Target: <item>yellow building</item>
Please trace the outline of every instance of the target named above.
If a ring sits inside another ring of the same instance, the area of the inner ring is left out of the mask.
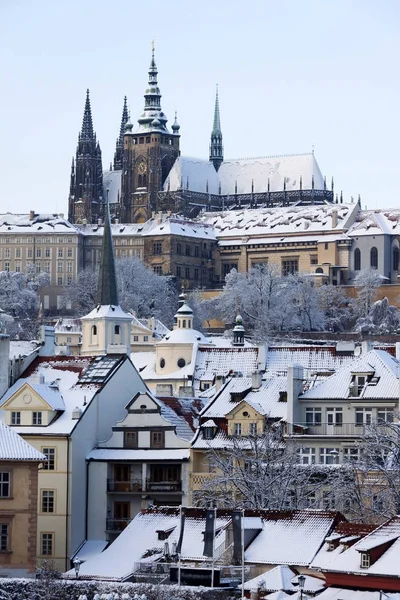
[[[0,577],[25,577],[35,574],[36,560],[37,507],[38,487],[38,466],[46,460],[44,454],[38,451],[20,437],[17,433],[0,421]]]

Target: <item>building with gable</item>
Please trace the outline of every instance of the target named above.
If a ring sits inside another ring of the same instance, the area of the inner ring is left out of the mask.
[[[39,465],[46,464],[46,456],[29,444],[11,428],[0,421],[0,571],[2,577],[31,577],[35,573],[36,563],[37,518],[38,482]]]
[[[302,367],[294,365],[288,371],[287,410],[287,435],[301,444],[301,463],[306,464],[338,464],[348,461],[358,461],[360,449],[355,442],[364,435],[367,427],[374,423],[392,422],[399,409],[399,361],[383,350],[371,350],[352,361],[327,377],[314,376],[305,383]]]
[[[146,392],[147,388],[129,358],[131,317],[119,308],[109,214],[107,212],[102,249],[102,261],[99,273],[98,304],[83,320],[82,345],[81,356],[38,357],[0,400],[4,422],[14,429],[47,457],[46,467],[39,473],[38,490],[38,514],[37,557],[39,566],[43,560],[51,559],[59,570],[69,569],[71,558],[86,539],[89,506],[86,457],[99,442],[109,438],[112,424],[126,416],[126,406],[136,393]],[[104,533],[100,542],[106,545]]]

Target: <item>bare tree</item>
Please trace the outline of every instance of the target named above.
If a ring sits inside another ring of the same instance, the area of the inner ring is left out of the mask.
[[[370,311],[372,305],[376,298],[378,293],[378,289],[382,282],[381,276],[376,269],[366,269],[359,272],[355,278],[354,283],[357,293],[356,305],[358,310],[359,316],[366,317]]]

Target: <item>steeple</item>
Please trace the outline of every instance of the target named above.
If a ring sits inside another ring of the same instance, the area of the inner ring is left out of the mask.
[[[95,140],[96,137],[93,130],[93,125],[91,109],[90,98],[90,93],[88,88],[86,94],[86,99],[83,118],[82,127],[79,137],[80,140],[91,140],[89,141]]]
[[[117,139],[116,144],[116,148],[114,156],[114,170],[122,170],[123,161],[124,141],[125,127],[129,119],[127,104],[127,98],[125,95],[124,100],[121,122],[119,136]]]
[[[216,89],[216,94],[213,125],[211,136],[210,153],[209,159],[213,164],[216,171],[218,171],[223,161],[223,153],[222,134],[220,120],[219,100],[218,91],[218,85]]]
[[[100,306],[108,306],[106,305],[119,306],[118,294],[112,238],[109,207],[108,198],[107,200],[105,208],[104,230],[102,244],[102,250],[98,284],[97,303]]]
[[[71,171],[68,218],[71,223],[95,223],[102,211],[103,193],[102,161],[101,150],[94,131],[90,99],[89,91],[87,89],[83,117],[82,126],[78,136],[78,141],[75,159],[75,167],[73,164]]]
[[[156,131],[169,133],[166,126],[167,120],[166,114],[162,112],[161,105],[161,93],[158,84],[157,76],[158,72],[155,60],[155,54],[154,41],[152,47],[152,55],[148,75],[148,87],[145,92],[144,96],[145,100],[144,112],[138,120],[139,126],[137,132],[145,132]]]

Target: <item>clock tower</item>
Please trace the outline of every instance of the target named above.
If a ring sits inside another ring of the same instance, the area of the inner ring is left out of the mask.
[[[158,73],[155,61],[153,45],[149,74],[148,87],[145,92],[145,102],[144,111],[138,120],[138,125],[135,131],[129,118],[125,126],[123,163],[122,168],[122,182],[120,215],[121,221],[127,223],[144,222],[151,218],[152,212],[160,210],[158,198],[158,192],[162,190],[171,168],[180,153],[179,146],[179,126],[176,119],[172,126],[172,133],[167,126],[167,118],[161,107],[161,95],[157,80]]]

